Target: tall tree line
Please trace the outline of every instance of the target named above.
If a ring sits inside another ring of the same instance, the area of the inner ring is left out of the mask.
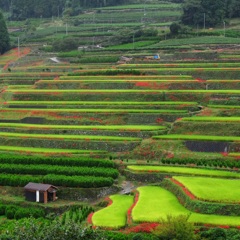
[[[23,20],[27,18],[34,18],[32,17],[40,18],[38,17],[48,18],[53,16],[57,16],[61,15],[66,11],[72,15],[75,15],[80,13],[82,9],[89,8],[101,7],[115,5],[119,5],[129,3],[130,0],[0,0],[0,7],[5,11],[10,12],[10,16],[11,20]]]
[[[213,27],[217,25],[222,25],[225,20],[225,19],[235,17],[240,17],[240,1],[238,0],[185,0],[183,3],[183,9],[182,22],[187,25]]]
[[[2,13],[0,11],[0,55],[7,51],[10,47],[10,40],[8,32],[4,18]]]

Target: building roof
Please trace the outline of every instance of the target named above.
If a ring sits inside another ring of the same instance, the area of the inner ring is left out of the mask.
[[[31,182],[27,184],[24,188],[26,190],[42,191],[48,191],[49,189],[54,190],[52,189],[56,189],[58,188],[52,185],[48,184],[34,183]]]

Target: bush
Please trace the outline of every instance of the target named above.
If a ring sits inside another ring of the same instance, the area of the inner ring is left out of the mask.
[[[153,233],[159,237],[159,239],[166,240],[192,240],[196,239],[195,233],[194,232],[194,228],[193,224],[188,222],[188,216],[184,216],[184,215],[176,217],[175,217],[168,215],[166,220],[162,220],[159,226],[154,230],[153,229]]]
[[[10,205],[6,207],[6,209],[5,214],[8,219],[14,219],[15,214],[17,210],[17,207],[12,205]]]

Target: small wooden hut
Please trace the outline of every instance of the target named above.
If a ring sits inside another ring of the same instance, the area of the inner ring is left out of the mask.
[[[25,192],[25,196],[26,200],[35,202],[46,203],[49,201],[54,201],[57,199],[56,194],[58,188],[52,185],[46,184],[35,183],[29,182],[24,188]]]

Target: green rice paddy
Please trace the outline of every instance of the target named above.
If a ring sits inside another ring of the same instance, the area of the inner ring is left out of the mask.
[[[126,225],[127,215],[127,211],[133,203],[133,196],[129,195],[114,195],[110,196],[110,198],[113,202],[111,205],[93,214],[92,221],[94,226],[112,228],[118,228],[123,227]]]
[[[100,130],[104,130],[123,131],[153,131],[166,129],[166,127],[162,126],[156,126],[136,125],[88,125],[53,125],[35,124],[31,124],[11,123],[0,123],[0,128],[9,128],[38,129],[67,129],[72,130],[76,129],[81,130],[81,129],[86,130],[95,130],[95,131]]]
[[[174,176],[176,177],[172,177],[181,183],[192,193],[198,198],[202,200],[209,201],[225,202],[230,203],[239,203],[240,201],[240,181],[235,179],[234,180],[226,179],[215,178],[199,177],[192,177]]]
[[[65,141],[66,140],[74,140],[93,141],[124,141],[129,142],[133,141],[133,142],[137,141],[141,141],[141,138],[125,137],[106,136],[102,136],[84,135],[66,135],[46,134],[34,134],[10,133],[0,132],[0,137],[9,138],[17,138],[38,139],[61,140]]]
[[[219,177],[236,178],[240,178],[240,174],[236,172],[226,171],[221,170],[205,169],[195,168],[185,167],[181,167],[161,166],[157,166],[139,165],[130,165],[126,168],[132,171],[143,172],[155,172],[162,173],[177,174],[181,174],[194,175],[198,176],[198,175],[202,176]]]
[[[158,139],[175,140],[191,140],[208,141],[227,141],[225,142],[231,141],[229,142],[236,141],[240,141],[240,137],[232,136],[220,136],[196,135],[178,135],[170,134],[168,135],[155,136],[151,137],[154,139]]]

